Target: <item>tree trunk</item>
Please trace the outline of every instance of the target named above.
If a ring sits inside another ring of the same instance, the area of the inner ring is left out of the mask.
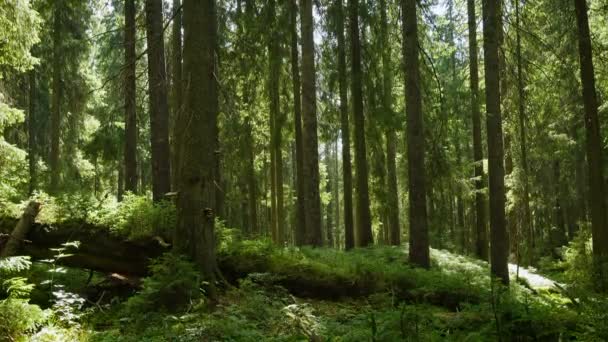
[[[16,226],[8,238],[5,245],[0,250],[0,258],[4,258],[15,255],[18,251],[21,244],[32,227],[40,210],[40,203],[35,201],[29,202]]]
[[[215,253],[215,237],[214,226],[216,206],[215,199],[215,172],[217,140],[218,95],[215,75],[217,66],[216,61],[217,35],[216,8],[215,0],[183,0],[184,10],[184,82],[189,85],[185,90],[185,97],[183,117],[189,124],[185,126],[184,134],[180,138],[181,163],[180,168],[177,208],[178,222],[174,237],[174,249],[178,252],[186,255],[196,262],[211,287],[208,292],[211,297],[215,297],[215,282],[218,271]]]
[[[138,175],[137,170],[137,138],[138,132],[136,110],[136,50],[135,46],[136,32],[136,15],[135,0],[125,0],[125,7],[125,88],[124,92],[125,96],[125,135],[124,152],[125,182],[125,190],[135,193],[137,192]]]
[[[399,220],[398,188],[396,170],[396,132],[391,128],[387,133],[387,172],[388,176],[387,180],[388,192],[389,216],[388,221],[389,221],[390,241],[391,245],[401,245],[401,234]]]
[[[342,145],[342,162],[343,184],[344,228],[345,249],[348,250],[354,248],[354,231],[353,214],[352,191],[352,172],[350,142],[350,128],[348,106],[348,95],[347,84],[345,42],[344,25],[344,15],[343,0],[338,0],[337,5],[337,24],[338,56],[338,76],[339,82],[340,112],[340,121]]]
[[[164,48],[163,25],[162,0],[145,0],[146,18],[149,90],[150,127],[152,170],[152,188],[153,198],[155,202],[163,199],[165,194],[170,191],[170,155],[168,126],[169,122],[169,117],[167,91],[167,81],[165,65],[165,53]],[[207,150],[215,144],[210,144],[205,146]]]
[[[425,143],[421,97],[421,89],[419,65],[419,49],[417,33],[417,21],[416,0],[401,0],[403,20],[403,52],[405,69],[405,95],[407,122],[408,175],[409,197],[410,243],[409,254],[410,262],[425,268],[430,268],[429,239],[427,217],[425,172]]]
[[[475,240],[475,253],[477,257],[483,260],[488,260],[488,247],[486,217],[486,201],[484,193],[485,184],[485,178],[483,170],[483,146],[481,128],[481,118],[479,106],[478,64],[477,34],[476,32],[477,24],[475,10],[475,0],[467,0],[468,8],[469,51],[470,65],[471,113],[472,111],[473,137],[474,163],[475,173],[475,207],[476,217]]]
[[[502,126],[499,63],[499,31],[501,27],[501,18],[500,7],[494,0],[483,0],[483,18],[486,97],[488,150],[490,206],[491,269],[493,275],[501,279],[504,284],[509,285],[508,260],[509,241],[506,227],[505,208],[504,159]]]
[[[35,118],[37,105],[36,86],[36,72],[33,70],[28,73],[29,83],[29,107],[27,115],[28,145],[28,162],[29,180],[28,195],[31,196],[37,188],[37,174],[36,161],[38,152],[36,146],[36,122]]]
[[[269,36],[268,47],[269,69],[268,82],[270,110],[270,119],[271,137],[270,141],[271,169],[271,193],[272,215],[272,233],[274,242],[279,245],[284,244],[284,239],[283,194],[283,181],[282,145],[282,125],[280,103],[280,81],[281,63],[279,31],[278,22],[276,18],[275,0],[270,0],[268,4],[269,8],[268,12]]]
[[[245,125],[246,127],[246,135],[245,139],[246,143],[245,147],[247,155],[247,160],[246,173],[248,193],[249,221],[250,226],[249,231],[253,236],[257,236],[260,232],[258,224],[257,201],[258,201],[257,188],[257,182],[255,172],[255,154],[254,150],[255,146],[252,133],[253,128],[250,122],[251,118],[247,116]]]
[[[181,0],[173,0],[173,12],[174,14],[172,30],[172,37],[171,41],[172,45],[172,77],[173,117],[172,128],[173,126],[172,139],[172,157],[171,161],[172,183],[174,189],[178,184],[177,176],[179,173],[179,154],[177,141],[180,133],[183,129],[180,125],[184,123],[179,116],[183,107],[183,89],[184,87],[182,77],[182,21]]]
[[[357,225],[356,244],[359,247],[363,247],[373,244],[373,237],[371,223],[371,217],[369,200],[368,177],[368,169],[365,139],[365,122],[363,110],[362,80],[361,61],[361,45],[359,37],[359,0],[349,0],[349,21],[351,48],[351,87],[353,106],[353,112],[355,136],[356,202]]]
[[[62,0],[57,0],[54,5],[53,14],[53,52],[52,75],[52,90],[51,119],[50,117],[51,130],[50,134],[51,138],[50,156],[49,158],[50,178],[49,193],[53,195],[57,194],[60,177],[60,144],[61,122],[62,83],[62,52],[61,41],[62,37],[61,32],[62,28],[61,17],[61,12]]]
[[[379,4],[381,14],[380,27],[382,46],[382,63],[383,85],[383,109],[391,120],[389,124],[390,128],[386,132],[386,155],[387,181],[386,185],[387,189],[387,202],[388,206],[387,211],[388,233],[389,237],[388,242],[392,245],[400,245],[400,239],[399,210],[396,164],[396,132],[393,127],[397,123],[392,121],[395,117],[393,110],[393,105],[392,86],[393,88],[391,53],[391,46],[389,40],[388,28],[387,7],[386,0],[380,0]]]
[[[574,0],[575,6],[578,31],[578,42],[580,62],[580,71],[585,114],[586,137],[590,207],[593,242],[593,253],[599,289],[608,290],[608,218],[606,212],[605,181],[603,173],[602,156],[602,143],[598,113],[598,105],[595,84],[595,79],[592,55],[592,49],[587,11],[587,0]]]
[[[301,0],[301,29],[302,51],[302,90],[303,148],[305,193],[306,244],[316,246],[322,246],[321,213],[319,187],[319,164],[317,130],[316,99],[316,82],[313,33],[314,29],[313,6],[312,0]]]
[[[290,11],[290,33],[291,67],[293,91],[293,103],[295,132],[296,160],[296,228],[294,233],[296,245],[304,245],[306,241],[306,229],[305,196],[306,191],[304,175],[304,156],[302,130],[301,105],[301,95],[300,74],[298,62],[298,51],[297,16],[298,8],[296,0],[289,0]]]
[[[531,215],[529,199],[528,165],[527,152],[527,142],[525,110],[525,92],[523,74],[522,56],[521,47],[521,35],[520,31],[522,27],[520,17],[520,0],[515,0],[516,30],[516,44],[517,66],[518,98],[518,112],[520,140],[521,165],[522,171],[523,192],[522,197],[522,207],[523,213],[520,226],[526,235],[526,254],[524,260],[524,264],[532,264],[534,261],[534,248],[531,221]]]

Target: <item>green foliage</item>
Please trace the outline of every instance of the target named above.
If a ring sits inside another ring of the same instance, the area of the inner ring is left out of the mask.
[[[152,308],[158,311],[168,310],[173,311],[178,310],[193,304],[197,299],[201,298],[200,281],[200,276],[198,271],[192,263],[188,261],[185,257],[171,253],[165,253],[164,255],[152,261],[150,268],[151,275],[143,279],[141,291],[136,295],[130,298],[126,303],[127,312],[134,313],[132,312],[145,313]]]
[[[25,0],[7,0],[0,3],[0,43],[0,68],[11,67],[19,71],[24,71],[32,67],[38,60],[31,55],[30,49],[40,40],[38,35],[40,28],[41,20],[38,13],[32,9],[31,1]]]
[[[46,321],[48,313],[42,310],[39,306],[29,304],[27,299],[20,299],[11,298],[0,301],[0,341],[9,341],[21,337],[25,334],[33,332],[38,327]]]
[[[176,209],[174,204],[168,201],[162,201],[158,203],[153,203],[151,199],[146,196],[140,196],[132,194],[126,194],[122,202],[109,204],[100,210],[93,222],[103,226],[109,227],[113,233],[133,239],[157,235],[167,237],[171,236],[173,230],[176,225]]]
[[[561,265],[565,270],[564,275],[567,281],[574,290],[590,291],[594,288],[593,277],[593,262],[590,229],[582,229],[578,234],[565,249],[564,260]]]

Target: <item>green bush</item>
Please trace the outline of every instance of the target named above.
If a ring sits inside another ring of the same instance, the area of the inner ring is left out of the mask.
[[[93,223],[109,227],[113,233],[132,239],[152,236],[156,235],[166,237],[170,236],[176,224],[176,209],[174,203],[167,201],[162,201],[154,204],[150,198],[127,193],[124,197],[122,202],[118,203],[111,203],[106,205],[97,213]]]
[[[151,276],[143,279],[142,288],[136,295],[130,298],[126,303],[127,312],[134,313],[145,313],[151,309],[158,311],[168,310],[169,311],[176,311],[180,309],[200,298],[202,294],[200,288],[201,282],[199,272],[192,263],[188,261],[185,257],[171,253],[167,253],[152,261],[150,266]]]

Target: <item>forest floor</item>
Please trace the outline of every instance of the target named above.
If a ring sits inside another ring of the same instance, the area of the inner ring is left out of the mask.
[[[495,341],[498,336],[555,341],[567,335],[576,324],[568,300],[552,289],[553,281],[521,267],[519,273],[529,286],[513,282],[509,290],[491,284],[488,263],[442,250],[431,250],[433,266],[430,270],[415,269],[406,263],[406,247],[375,247],[346,252],[323,248],[275,248],[270,242],[253,240],[222,243],[219,252],[220,264],[230,285],[222,289],[216,301],[212,303],[203,297],[191,297],[182,307],[174,308],[176,292],[166,291],[188,275],[187,267],[178,261],[164,260],[164,268],[143,282],[143,287],[138,293],[112,298],[111,294],[97,302],[88,302],[87,309],[78,309],[79,321],[71,331],[74,340],[99,341],[392,341]],[[74,283],[85,281],[86,273],[75,276],[59,275],[56,282],[71,278],[71,284],[64,290],[79,292]]]

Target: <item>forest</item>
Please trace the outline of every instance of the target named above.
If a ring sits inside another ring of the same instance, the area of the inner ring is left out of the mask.
[[[0,342],[61,341],[608,341],[608,0],[0,0]]]

